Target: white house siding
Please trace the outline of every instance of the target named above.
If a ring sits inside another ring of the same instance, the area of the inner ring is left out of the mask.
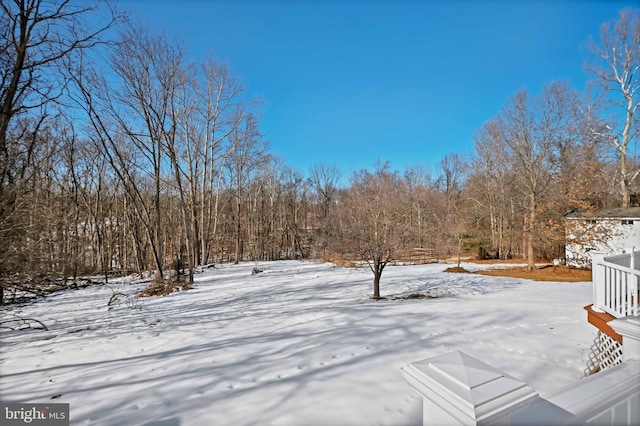
[[[630,208],[628,209],[616,209],[601,213],[586,214],[582,213],[572,213],[565,216],[566,234],[566,244],[565,255],[567,266],[591,268],[591,251],[596,250],[609,254],[620,253],[626,248],[633,247],[640,248],[640,208]]]

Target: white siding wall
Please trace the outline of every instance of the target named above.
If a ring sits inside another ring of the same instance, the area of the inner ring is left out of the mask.
[[[602,251],[607,255],[619,253],[624,249],[631,246],[640,247],[640,218],[632,219],[599,219],[587,220],[580,218],[566,218],[567,229],[565,257],[567,265],[575,267],[591,268],[591,258],[590,251],[595,250]],[[622,224],[623,220],[631,220],[634,224]]]

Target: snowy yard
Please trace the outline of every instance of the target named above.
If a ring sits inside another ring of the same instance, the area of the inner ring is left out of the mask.
[[[15,316],[35,318],[47,324],[49,330],[1,331],[0,400],[10,402],[70,402],[72,425],[374,425],[408,425],[421,423],[421,400],[401,377],[400,366],[454,350],[461,350],[527,383],[543,394],[580,379],[596,329],[587,323],[583,307],[591,302],[591,283],[543,283],[470,274],[444,274],[445,265],[388,267],[382,276],[381,293],[387,300],[371,301],[372,273],[367,269],[346,269],[323,263],[288,261],[258,264],[263,273],[250,275],[256,264],[223,265],[197,275],[194,289],[169,296],[139,299],[137,308],[106,309],[112,290],[103,286],[61,293],[25,306],[3,308],[2,321]],[[397,300],[393,298],[426,292],[438,298]],[[133,295],[146,284],[120,284],[123,290]],[[463,264],[469,270],[488,266]]]

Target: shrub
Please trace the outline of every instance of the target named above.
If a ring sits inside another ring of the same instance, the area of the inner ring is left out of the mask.
[[[161,277],[156,277],[150,282],[148,287],[143,290],[139,295],[139,297],[164,296],[180,291],[191,289],[191,284],[182,279],[174,279],[176,280],[164,279]]]

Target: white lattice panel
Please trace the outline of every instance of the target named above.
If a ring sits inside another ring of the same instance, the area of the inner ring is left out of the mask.
[[[585,371],[585,375],[590,375],[600,371],[622,363],[622,345],[602,331],[599,331],[590,349],[589,357]]]

